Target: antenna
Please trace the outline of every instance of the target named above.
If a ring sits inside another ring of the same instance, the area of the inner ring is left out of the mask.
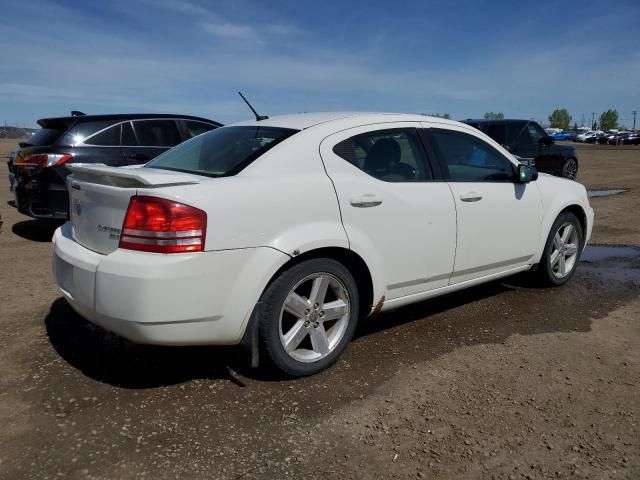
[[[269,118],[268,116],[263,115],[259,115],[249,102],[240,91],[238,93],[247,105],[251,110],[255,116],[257,121],[265,120]]]

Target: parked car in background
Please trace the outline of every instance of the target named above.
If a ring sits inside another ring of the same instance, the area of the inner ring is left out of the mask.
[[[360,318],[534,268],[538,280],[550,286],[564,285],[573,275],[593,227],[593,214],[584,185],[547,175],[537,175],[536,168],[521,164],[499,144],[473,127],[449,120],[418,115],[350,113],[322,113],[271,117],[220,128],[189,140],[138,169],[76,164],[70,177],[71,221],[56,230],[53,240],[55,278],[62,294],[82,317],[135,342],[172,345],[219,344],[245,344],[257,360],[258,354],[290,376],[316,374],[336,361],[349,344]]]
[[[626,145],[640,145],[640,133],[630,133],[630,134],[621,140],[621,144]]]
[[[599,131],[594,133],[592,136],[587,137],[584,143],[595,144],[606,144],[607,140],[607,138],[609,134],[604,132]]]
[[[198,117],[162,114],[133,114],[87,115],[76,112],[70,116],[37,120],[41,129],[28,139],[22,142],[13,162],[14,189],[16,198],[15,205],[20,212],[37,219],[68,219],[69,208],[66,178],[69,173],[67,166],[73,163],[97,163],[112,166],[121,166],[145,163],[174,146],[190,138],[221,126],[218,122]]]
[[[624,139],[628,137],[633,132],[622,131],[624,132],[619,132],[615,134],[608,137],[607,143],[610,145],[617,145],[622,144]]]
[[[536,122],[529,120],[503,119],[490,120],[486,119],[468,119],[463,122],[476,128],[489,136],[517,157],[523,163],[535,166],[539,171],[574,180],[578,171],[578,161],[575,149],[572,145],[557,145]]]
[[[549,132],[549,136],[553,139],[562,141],[571,139],[574,135],[574,132],[568,131],[558,131],[560,132],[550,133]]]
[[[587,138],[595,137],[596,133],[595,131],[590,130],[584,132],[577,135],[576,140],[578,142],[586,142]]]

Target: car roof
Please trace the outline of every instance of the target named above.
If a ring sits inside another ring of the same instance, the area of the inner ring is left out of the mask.
[[[206,118],[188,115],[176,114],[144,113],[137,113],[133,114],[110,114],[88,115],[69,116],[42,118],[37,121],[38,125],[42,126],[53,123],[60,123],[68,125],[77,123],[81,123],[93,121],[103,121],[107,120],[121,121],[128,120],[151,119],[174,118],[202,121],[220,126],[223,124]]]
[[[258,121],[254,120],[235,123],[231,126],[265,126],[296,129],[301,130],[307,129],[322,124],[324,125],[332,122],[351,123],[354,125],[381,122],[394,122],[407,121],[411,122],[422,121],[424,122],[435,121],[439,123],[458,124],[458,122],[437,117],[430,117],[425,115],[415,114],[390,113],[382,112],[322,112],[308,113],[302,113],[272,116],[267,119]]]

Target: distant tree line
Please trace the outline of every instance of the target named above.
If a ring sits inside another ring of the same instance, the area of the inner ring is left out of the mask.
[[[572,118],[567,109],[563,108],[557,108],[548,116],[549,122],[551,127],[565,130],[569,130]],[[600,114],[598,121],[591,126],[594,130],[599,127],[601,130],[606,131],[617,128],[619,119],[617,110],[612,110],[610,109]],[[578,129],[577,121],[573,126],[574,131]]]

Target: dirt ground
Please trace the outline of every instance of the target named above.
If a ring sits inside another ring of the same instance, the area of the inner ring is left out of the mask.
[[[10,207],[5,163],[0,164],[0,213],[4,222],[0,239],[0,479],[220,478],[225,479],[286,478],[418,478],[495,479],[582,478],[639,479],[640,467],[640,247],[640,190],[640,149],[579,146],[580,180],[590,188],[624,188],[623,194],[591,200],[597,214],[593,242],[602,245],[589,247],[573,281],[557,289],[529,288],[522,278],[511,278],[395,311],[364,323],[342,361],[325,373],[301,380],[283,380],[263,370],[250,370],[243,353],[233,348],[169,348],[130,346],[74,314],[57,292],[50,271],[52,227],[28,219]],[[14,145],[0,142],[0,156]]]

